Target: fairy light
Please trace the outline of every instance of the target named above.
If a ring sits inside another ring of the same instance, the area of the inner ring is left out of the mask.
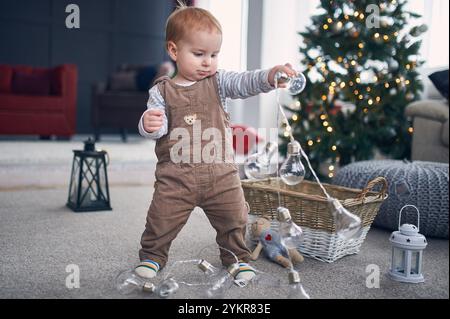
[[[337,59],[337,60],[339,63],[343,62],[343,59],[340,55]]]
[[[400,78],[396,78],[395,81],[398,85],[401,81],[401,79]]]
[[[328,126],[327,129],[327,131],[331,133],[333,130],[334,129],[330,126]]]
[[[355,89],[353,93],[355,94],[353,95],[359,95],[359,91]]]
[[[369,105],[372,105],[373,104],[373,100],[371,99],[369,99],[368,102]]]
[[[316,140],[317,143],[321,143],[321,139],[319,136]]]
[[[311,146],[315,143],[311,140],[308,140],[307,144],[309,145],[307,146]]]
[[[330,17],[329,19],[328,17],[327,22],[331,24],[333,21]]]
[[[357,84],[358,83],[362,82],[361,81],[361,80],[358,76],[356,79]]]
[[[340,85],[341,88],[343,88],[347,85],[346,84],[345,82],[341,82]]]
[[[363,110],[364,113],[368,113],[369,112],[368,108],[365,107]]]
[[[376,102],[380,103],[379,102],[381,101],[381,97],[379,96],[376,97]]]
[[[331,149],[332,151],[336,151],[337,150],[337,146],[336,145],[332,145]]]
[[[383,38],[386,42],[387,41],[389,40],[389,36],[388,35],[384,35]]]
[[[288,131],[285,131],[284,133],[284,137],[289,137],[290,135]]]
[[[353,86],[354,84],[354,82],[353,81],[349,81],[349,86]]]
[[[362,49],[364,48],[364,45],[361,41],[358,45],[359,48]]]
[[[328,171],[334,171],[335,168],[334,165],[330,165],[328,169],[330,170]]]
[[[337,26],[340,30],[343,26],[343,24],[340,20],[337,24]]]
[[[321,114],[320,117],[321,120],[325,120],[327,116],[325,114]]]
[[[406,85],[409,85],[410,83],[409,79],[408,81],[407,79],[405,82]]]
[[[334,175],[331,171],[328,175],[329,179],[330,178],[334,177]]]
[[[297,121],[298,119],[298,117],[295,113],[293,116],[292,114],[292,119],[293,121]]]
[[[324,24],[323,27],[324,30],[327,30],[329,28],[327,24]]]
[[[371,92],[371,87],[367,87],[366,90],[367,92]]]
[[[322,95],[321,99],[324,101],[328,100],[327,99],[327,96],[326,95]]]
[[[411,69],[411,65],[410,64],[406,64],[406,66],[405,66],[407,70]]]
[[[389,83],[385,83],[384,87],[385,85],[385,88],[389,88],[390,87]]]
[[[378,39],[380,36],[380,34],[378,32],[374,34],[374,38]]]
[[[325,121],[322,123],[324,127],[325,127],[329,126],[329,122],[327,121]]]
[[[364,15],[362,12],[359,16],[360,20],[363,20],[365,16]]]
[[[354,13],[354,17],[358,17],[360,13],[358,12],[360,11],[355,11]]]
[[[414,131],[414,128],[413,127],[409,127],[408,130],[408,131],[411,135]]]
[[[356,64],[356,61],[354,60],[353,60],[349,63],[353,66],[357,65]]]
[[[363,95],[360,95],[357,97],[361,100],[364,98]]]

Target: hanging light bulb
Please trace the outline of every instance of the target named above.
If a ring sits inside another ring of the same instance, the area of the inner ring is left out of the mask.
[[[294,270],[291,270],[288,275],[289,281],[289,288],[288,299],[310,299],[310,297],[303,287],[301,283],[300,276],[298,272]]]
[[[343,206],[339,200],[334,198],[329,198],[329,204],[330,208],[336,227],[336,234],[343,239],[351,239],[357,236],[361,229],[361,219],[356,215],[351,213]]]
[[[305,169],[301,161],[300,148],[300,144],[296,141],[288,143],[287,151],[288,157],[282,165],[280,169],[280,176],[284,183],[288,185],[295,185],[303,181],[305,174]]]
[[[245,160],[244,167],[245,173],[248,179],[260,179],[268,177],[272,173],[271,169],[270,164],[271,159],[276,152],[278,147],[277,143],[268,142],[260,153],[256,153],[250,156]]]
[[[137,275],[134,270],[127,270],[120,273],[116,278],[116,287],[119,292],[124,295],[128,295],[134,293],[144,292],[151,293],[155,292],[156,288],[154,284]]]
[[[239,270],[239,263],[234,263],[229,266],[226,271],[221,271],[213,275],[211,278],[212,285],[206,290],[206,297],[216,299],[224,298],[226,291],[232,286],[234,278],[238,274]]]
[[[283,207],[278,207],[277,211],[278,215],[278,220],[280,223],[280,227],[279,231],[281,238],[282,244],[288,249],[297,249],[299,246],[301,241],[301,237],[303,233],[301,227],[294,223],[291,216],[290,212],[287,208]]]
[[[306,78],[303,73],[299,72],[298,71],[296,76],[289,77],[288,75],[283,72],[277,72],[275,75],[275,80],[278,87],[278,84],[286,84],[286,88],[291,95],[296,95],[302,92],[304,89],[306,85]]]

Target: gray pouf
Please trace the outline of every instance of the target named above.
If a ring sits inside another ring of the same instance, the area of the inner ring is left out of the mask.
[[[409,204],[415,205],[420,210],[420,233],[426,236],[448,238],[449,228],[448,222],[449,210],[449,195],[448,191],[449,181],[449,165],[444,163],[415,161],[411,162],[396,160],[371,160],[352,163],[341,168],[334,179],[332,184],[355,188],[364,188],[369,181],[379,176],[385,177],[388,183],[388,197],[381,206],[378,214],[372,225],[391,230],[398,230],[398,218],[400,210],[404,205]],[[401,224],[408,223],[417,225],[417,213],[412,207],[403,211]]]

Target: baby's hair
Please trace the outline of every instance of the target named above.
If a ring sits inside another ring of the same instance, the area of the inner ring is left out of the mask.
[[[168,17],[166,25],[166,44],[170,41],[177,42],[185,37],[185,35],[194,30],[200,30],[215,31],[222,35],[222,29],[218,20],[207,10],[200,8],[187,6],[183,0],[177,0],[178,5],[175,11]]]

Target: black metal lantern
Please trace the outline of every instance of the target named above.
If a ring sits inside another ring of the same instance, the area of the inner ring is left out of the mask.
[[[107,166],[109,163],[109,158],[107,152],[103,150],[96,150],[94,141],[90,138],[84,142],[84,150],[73,150],[74,154],[67,206],[74,211],[79,212],[106,210],[111,210],[107,173]]]

